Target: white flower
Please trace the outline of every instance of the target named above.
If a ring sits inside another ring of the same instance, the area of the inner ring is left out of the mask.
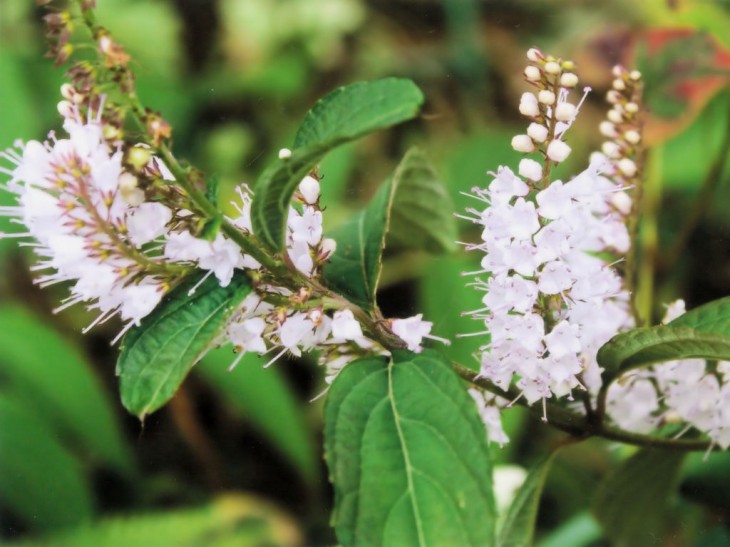
[[[549,158],[553,161],[558,162],[563,162],[569,155],[572,149],[564,142],[558,139],[551,141],[547,148],[547,154]]]
[[[318,202],[320,195],[320,186],[319,181],[312,176],[308,175],[303,179],[299,185],[299,190],[303,197],[305,202],[309,205],[313,205]]]
[[[166,231],[166,226],[172,217],[172,211],[167,207],[159,203],[147,202],[127,211],[126,223],[130,239],[135,245],[140,246],[153,240],[163,235]]]
[[[363,337],[362,329],[359,323],[355,318],[351,310],[347,309],[335,312],[332,319],[332,337],[338,341],[356,340]]]
[[[419,314],[415,316],[403,319],[395,319],[391,320],[391,331],[406,343],[409,350],[415,352],[420,352],[423,338],[428,337],[434,323],[422,320],[423,315]]]

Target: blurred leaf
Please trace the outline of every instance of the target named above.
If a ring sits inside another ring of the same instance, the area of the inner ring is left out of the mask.
[[[31,529],[50,530],[78,524],[89,519],[92,513],[92,501],[89,487],[78,463],[56,440],[53,430],[43,423],[37,414],[26,407],[20,400],[0,391],[0,483],[0,500]]]
[[[209,347],[239,303],[248,295],[251,289],[247,277],[237,271],[228,287],[221,287],[215,276],[209,276],[190,296],[189,291],[200,281],[203,274],[197,275],[183,283],[166,296],[153,312],[143,319],[139,327],[133,327],[124,337],[117,365],[122,401],[126,408],[141,419],[162,406],[172,397],[191,368]]]
[[[663,186],[669,188],[679,188],[698,191],[706,177],[710,165],[720,152],[724,135],[727,130],[730,113],[730,92],[723,92],[713,98],[689,127],[665,143],[662,150],[662,164],[661,169]],[[730,178],[730,166],[725,166],[724,179]]]
[[[538,547],[584,547],[591,544],[599,539],[602,535],[602,531],[595,519],[587,510],[579,513],[563,523],[555,530],[551,532],[538,543]]]
[[[645,448],[640,450],[609,474],[598,487],[593,504],[593,511],[603,528],[605,534],[613,541],[621,545],[646,545],[655,543],[662,533],[666,507],[670,497],[674,493],[678,476],[685,454],[680,451],[661,450]]]
[[[0,357],[0,385],[34,407],[52,427],[57,435],[67,436],[71,445],[81,447],[84,452],[125,473],[133,471],[131,456],[123,438],[104,390],[77,349],[52,329],[43,325],[39,319],[20,307],[2,307],[0,311],[0,346],[2,350]]]
[[[291,197],[300,181],[329,150],[367,134],[413,118],[423,102],[423,95],[410,80],[388,78],[377,81],[356,83],[333,91],[318,102],[307,114],[295,137],[292,157],[274,163],[258,178],[251,210],[254,232],[264,244],[275,250],[280,250],[284,243],[285,225]]]
[[[700,358],[716,360],[730,360],[730,336],[708,333],[685,327],[658,326],[646,328],[638,328],[615,336],[598,351],[597,358],[598,363],[605,368],[604,375],[604,383],[629,370],[665,361],[693,358]]]
[[[196,370],[204,379],[218,390],[230,406],[247,419],[265,435],[310,483],[318,478],[318,462],[311,432],[303,417],[304,413],[294,394],[279,371],[274,367],[263,369],[263,358],[248,352],[233,370],[227,370],[234,358],[230,350],[220,348],[208,353]]]
[[[441,179],[422,150],[413,147],[404,157],[394,175],[395,194],[393,200],[386,245],[390,247],[397,247],[406,249],[423,250],[434,253],[446,253],[456,249],[456,240],[458,236],[455,219],[453,215],[454,205]]]
[[[335,511],[333,519],[338,538],[345,545],[492,545],[494,540],[495,506],[492,491],[490,459],[483,424],[476,413],[476,407],[451,367],[435,352],[427,351],[419,355],[402,351],[394,353],[392,362],[381,358],[365,358],[350,364],[337,376],[328,394],[325,409],[325,455],[335,491]]]
[[[247,547],[276,546],[287,547],[301,545],[300,534],[289,517],[267,502],[253,497],[239,494],[230,494],[218,498],[207,506],[191,509],[181,509],[124,517],[108,518],[98,522],[37,540],[31,540],[10,544],[17,547],[45,546],[62,547],[128,547],[132,546],[183,547],[205,546],[210,547]]]
[[[728,494],[728,485],[730,485],[730,452],[715,452],[708,454],[694,453],[689,455],[683,474],[680,486],[680,491],[685,498],[710,506],[730,511],[730,498]]]
[[[547,475],[557,451],[554,450],[532,467],[525,481],[518,491],[504,518],[499,530],[497,547],[522,547],[532,545],[534,536],[539,503]]]

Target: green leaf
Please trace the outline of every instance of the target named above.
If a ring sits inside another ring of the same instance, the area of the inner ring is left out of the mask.
[[[534,536],[539,502],[547,476],[555,455],[558,451],[553,451],[543,459],[533,466],[523,484],[518,491],[510,506],[500,527],[497,544],[498,547],[523,547],[532,545]]]
[[[446,252],[454,248],[457,235],[453,214],[453,205],[443,184],[421,150],[412,147],[403,158],[391,179],[381,187],[367,207],[350,219],[327,234],[337,241],[337,249],[324,268],[324,276],[329,286],[363,307],[371,309],[375,306],[375,296],[382,267],[382,256],[384,248],[391,245],[402,248],[435,252]]]
[[[231,409],[235,410],[262,432],[283,455],[287,458],[306,480],[312,482],[318,479],[318,464],[311,431],[303,418],[304,413],[294,394],[279,370],[274,367],[263,369],[264,359],[248,352],[233,370],[227,370],[235,358],[230,349],[221,348],[209,352],[196,369],[198,374],[219,391]]]
[[[364,308],[372,309],[375,305],[375,295],[382,266],[382,251],[384,247],[390,209],[392,202],[395,185],[394,181],[390,181],[381,187],[366,209],[362,210],[349,221],[333,230],[327,235],[337,241],[337,249],[323,269],[323,275],[328,286],[347,297],[353,302]]]
[[[294,149],[290,158],[278,160],[263,173],[257,182],[251,212],[254,232],[262,242],[274,250],[283,249],[286,220],[291,197],[302,178],[333,148],[373,132],[402,122],[412,118],[416,115],[423,101],[423,94],[409,79],[386,78],[378,81],[356,83],[333,91],[318,102],[306,116],[295,137]]]
[[[593,502],[593,511],[607,536],[618,545],[647,545],[659,543],[663,529],[665,510],[670,497],[674,493],[678,476],[685,454],[680,451],[664,451],[656,449],[645,448],[640,450],[623,463],[606,477],[599,486]]]
[[[0,308],[0,345],[2,352],[0,359],[0,383],[5,389],[36,409],[54,431],[54,435],[59,436],[82,455],[101,461],[123,473],[131,473],[134,467],[130,452],[122,435],[103,387],[93,373],[85,359],[69,340],[43,324],[40,319],[20,307],[9,306]]]
[[[77,524],[90,519],[92,512],[92,502],[90,489],[78,463],[56,440],[53,430],[32,410],[15,397],[0,392],[0,484],[0,501],[32,529],[50,530]]]
[[[680,491],[685,498],[707,505],[725,510],[730,510],[730,498],[728,494],[728,485],[730,485],[730,452],[714,452],[709,454],[697,453],[689,454],[680,486]]]
[[[395,191],[387,236],[387,246],[412,250],[422,250],[434,253],[446,253],[455,250],[458,232],[454,215],[454,205],[445,185],[423,151],[412,147],[402,160],[394,176]]]
[[[564,522],[556,529],[552,531],[538,543],[538,547],[585,547],[593,544],[602,537],[602,532],[600,526],[590,512],[586,511],[582,511]]]
[[[598,351],[597,358],[598,363],[605,368],[603,380],[609,382],[619,375],[629,370],[665,361],[693,358],[702,358],[716,360],[730,360],[730,337],[709,333],[686,327],[675,327],[669,325],[635,329],[615,336]]]
[[[242,494],[227,494],[202,507],[176,509],[164,512],[160,511],[139,515],[117,516],[56,533],[40,541],[31,540],[8,544],[17,547],[23,546],[86,547],[172,546],[238,547],[301,545],[301,537],[292,520],[276,507],[260,499]]]
[[[335,491],[334,525],[339,539],[345,546],[454,545],[490,545],[494,543],[495,511],[491,479],[491,466],[485,431],[474,404],[457,376],[439,354],[428,351],[418,355],[402,351],[395,353],[391,362],[381,358],[365,358],[348,365],[338,376],[329,391],[325,407],[325,455]]]
[[[214,276],[209,276],[192,295],[187,294],[201,279],[200,275],[186,281],[166,296],[154,311],[143,319],[140,326],[132,328],[124,338],[117,367],[120,383],[122,402],[127,409],[142,419],[165,404],[173,395],[191,368],[210,346],[240,302],[249,294],[251,287],[245,275],[237,272],[228,287],[221,287]]]
[[[730,297],[719,299],[693,309],[671,321],[668,325],[672,327],[688,327],[704,333],[713,333],[723,335],[730,338]]]

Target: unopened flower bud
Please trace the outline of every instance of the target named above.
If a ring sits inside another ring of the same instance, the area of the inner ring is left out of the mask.
[[[527,92],[522,94],[520,102],[519,109],[520,113],[524,115],[529,117],[533,117],[538,116],[540,112],[536,97],[531,93]]]
[[[608,141],[603,143],[601,150],[605,156],[609,158],[616,159],[621,156],[620,148],[614,141]]]
[[[537,81],[541,79],[541,73],[538,67],[532,66],[527,66],[524,71],[525,78],[529,81]]]
[[[624,81],[621,79],[619,79],[618,78],[613,81],[612,85],[613,89],[620,91],[622,91],[626,89],[626,85]]]
[[[278,154],[278,158],[282,160],[289,159],[292,155],[292,151],[287,148],[283,148],[279,150]]]
[[[539,62],[543,57],[543,56],[539,49],[535,48],[530,48],[527,52],[526,56],[529,61],[534,62]]]
[[[620,65],[615,65],[612,69],[612,73],[615,78],[619,78],[623,75],[624,71],[624,68]]]
[[[627,177],[632,177],[636,174],[637,170],[637,166],[636,166],[635,162],[628,158],[624,158],[618,161],[618,168],[623,175]]]
[[[630,79],[634,81],[637,81],[641,79],[642,77],[641,73],[637,70],[633,70],[629,75]]]
[[[633,114],[638,112],[639,108],[638,104],[633,102],[628,102],[624,107],[626,111],[627,112]]]
[[[127,158],[127,164],[139,170],[143,169],[149,162],[152,156],[150,149],[139,146],[135,146],[131,148],[130,147]]]
[[[621,124],[624,120],[624,118],[622,113],[618,108],[614,108],[608,111],[607,116],[608,120],[616,124]]]
[[[576,112],[576,108],[573,104],[566,102],[561,102],[556,106],[555,111],[555,118],[559,121],[567,122],[572,120],[575,116]]]
[[[622,191],[618,191],[620,192],[615,192],[610,195],[610,203],[617,211],[623,215],[628,215],[631,211],[632,203],[631,199],[627,193]]]
[[[574,70],[575,68],[575,64],[573,61],[567,60],[562,62],[561,68],[564,70]]]
[[[556,99],[555,95],[552,91],[548,90],[541,90],[538,94],[538,101],[543,104],[548,105],[553,105]]]
[[[641,139],[641,136],[639,132],[635,130],[629,130],[624,133],[624,139],[631,144],[635,145],[639,143]]]
[[[513,149],[519,152],[526,153],[532,153],[535,149],[533,142],[528,135],[517,135],[512,138],[511,144]]]
[[[571,147],[564,142],[560,140],[554,140],[547,146],[547,156],[553,161],[557,162],[561,162],[565,160],[569,155],[571,151]]]
[[[331,238],[325,238],[321,241],[320,248],[320,260],[323,261],[327,260],[336,250],[337,244],[335,240]]]
[[[527,133],[530,138],[535,142],[540,143],[544,142],[547,138],[548,134],[548,128],[541,124],[535,123],[531,123],[527,129]]]
[[[74,108],[71,102],[66,100],[58,102],[57,109],[60,115],[65,118],[72,118],[74,115]]]
[[[609,138],[614,138],[618,136],[618,133],[614,124],[608,121],[602,121],[599,126],[599,130],[601,134]]]
[[[606,101],[610,104],[618,104],[621,98],[621,96],[619,92],[613,89],[608,91],[606,97]]]
[[[70,83],[65,83],[61,85],[60,91],[62,96],[69,101],[73,101],[74,93],[75,95],[75,89]]]
[[[561,68],[559,64],[554,61],[550,61],[545,64],[544,69],[548,74],[552,74],[555,75],[560,73],[561,72]]]
[[[309,205],[315,205],[319,199],[320,193],[320,186],[319,181],[313,177],[308,175],[301,182],[299,186],[299,190],[304,200]]]
[[[571,88],[575,87],[578,84],[579,80],[576,74],[568,72],[562,74],[560,80],[560,84],[562,87]]]
[[[518,171],[520,175],[528,179],[534,181],[539,181],[542,177],[542,165],[536,161],[528,158],[520,160]]]
[[[144,191],[137,187],[138,183],[137,177],[128,172],[124,172],[119,176],[118,183],[119,190],[122,200],[130,206],[138,206],[145,202],[145,195]]]

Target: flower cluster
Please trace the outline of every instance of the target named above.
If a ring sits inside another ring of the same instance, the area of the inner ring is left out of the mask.
[[[708,367],[704,359],[689,359],[685,360],[665,362],[627,375],[611,386],[608,393],[607,407],[610,417],[623,429],[647,433],[663,425],[687,424],[685,431],[693,427],[707,434],[712,441],[724,449],[730,448],[730,362],[718,362],[712,367]],[[669,306],[664,322],[669,322],[684,312],[684,302],[680,300]]]
[[[539,155],[538,160],[524,157],[519,164],[519,176],[507,167],[499,167],[487,189],[473,188],[472,193],[485,207],[468,209],[468,219],[482,226],[482,242],[466,247],[485,253],[478,274],[486,274],[486,279],[479,277],[472,285],[485,293],[482,301],[485,307],[468,313],[484,323],[492,341],[481,349],[481,374],[505,390],[517,376],[517,385],[529,403],[570,394],[577,387],[596,390],[600,385],[600,370],[595,360],[596,351],[621,328],[630,324],[627,295],[623,289],[621,279],[609,262],[626,253],[630,244],[623,218],[610,206],[610,196],[620,188],[605,175],[606,158],[596,157],[587,169],[567,182],[550,180],[550,168],[569,157],[571,150],[564,138],[580,107],[570,102],[569,93],[578,83],[572,63],[544,55],[535,48],[528,52],[529,65],[525,70],[525,78],[537,91],[522,94],[519,111],[531,121],[525,134],[515,136],[512,143],[514,150]]]

